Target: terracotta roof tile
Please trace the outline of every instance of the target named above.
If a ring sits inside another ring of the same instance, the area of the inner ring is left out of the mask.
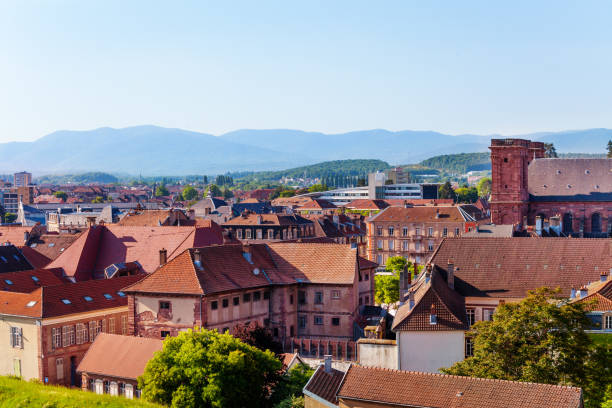
[[[20,246],[19,249],[24,256],[28,261],[34,268],[43,268],[51,262],[52,260],[41,253],[30,247],[26,246]]]
[[[402,371],[353,365],[349,368],[337,394],[339,399],[371,401],[392,405],[412,406],[436,408],[463,408],[578,408],[582,406],[582,393],[581,388],[533,383],[484,379],[437,374]]]
[[[609,277],[606,281],[593,283],[588,286],[588,295],[583,298],[573,300],[576,302],[583,302],[588,303],[587,310],[590,311],[601,311],[603,312],[612,311],[612,281]]]
[[[33,270],[5,273],[0,275],[0,290],[6,291],[27,293],[32,292],[37,289],[44,286],[50,286],[63,284],[68,282],[61,278],[61,273],[58,274],[57,271],[53,271],[44,269]]]
[[[599,280],[601,271],[608,271],[612,264],[612,241],[604,239],[547,238],[514,237],[516,238],[448,238],[444,239],[430,260],[445,276],[449,260],[453,260],[455,272],[455,289],[463,296],[509,298],[522,298],[531,290],[544,286],[561,289],[561,294],[568,297],[572,288],[577,288]]]
[[[349,209],[360,210],[381,210],[391,205],[384,200],[374,199],[376,200],[364,199],[356,199],[343,206]]]
[[[370,217],[370,221],[374,222],[378,221],[413,222],[464,222],[467,220],[457,206],[441,206],[431,207],[427,207],[411,207],[407,208],[401,207],[388,207],[376,215]]]
[[[312,210],[331,209],[335,209],[338,207],[337,206],[330,202],[326,200],[320,199],[314,199],[297,208],[299,209],[297,210]]]
[[[323,365],[320,365],[304,388],[304,390],[313,394],[333,404],[337,404],[336,394],[345,375],[345,373],[341,371],[332,368],[330,373],[326,372]]]
[[[90,374],[95,374],[119,378],[136,380],[139,376],[143,374],[147,363],[154,356],[155,352],[160,351],[163,346],[163,341],[158,339],[100,333],[90,347],[77,368],[77,372],[84,372]]]
[[[32,266],[18,248],[13,245],[2,245],[0,248],[0,274],[8,272],[13,272],[25,270],[30,270],[34,269]]]
[[[249,214],[238,216],[225,222],[223,226],[257,225],[295,226],[312,223],[312,221],[298,215],[268,214],[257,214],[249,213]]]

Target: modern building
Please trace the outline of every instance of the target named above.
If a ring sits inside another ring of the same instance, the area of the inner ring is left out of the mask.
[[[612,181],[610,174],[612,159],[569,159],[545,158],[544,143],[520,139],[493,139],[490,146],[492,166],[491,214],[492,222],[498,224],[535,225],[537,215],[546,220],[557,215],[561,220],[563,235],[581,237],[608,237],[612,231]]]
[[[13,185],[16,187],[26,187],[31,185],[32,183],[32,174],[24,171],[23,172],[19,172],[14,174],[14,181]]]
[[[420,372],[393,370],[352,365],[344,372],[332,368],[329,363],[318,368],[304,388],[304,396],[305,408],[389,408],[412,407],[444,408],[457,407],[482,408],[568,408],[583,408],[583,394],[581,388],[544,384],[426,373]]]
[[[349,245],[312,243],[270,243],[249,245],[227,245],[188,249],[141,281],[124,289],[129,298],[130,316],[130,335],[161,338],[195,326],[226,331],[238,324],[257,322],[271,330],[275,338],[291,351],[299,348],[301,354],[318,356],[329,352],[344,358],[354,358],[355,327],[359,317],[359,306],[374,304],[374,265],[360,257]]]
[[[402,256],[411,262],[422,263],[426,262],[442,240],[447,237],[457,237],[476,228],[479,223],[484,222],[483,218],[479,211],[472,211],[474,206],[467,207],[460,205],[456,206],[424,206],[388,207],[366,220],[367,225],[368,259],[384,266],[389,257]]]

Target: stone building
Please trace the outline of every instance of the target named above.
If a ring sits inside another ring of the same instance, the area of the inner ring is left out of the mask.
[[[493,224],[535,225],[537,216],[545,220],[558,216],[561,220],[563,235],[585,237],[608,237],[612,229],[612,180],[611,175],[612,159],[569,159],[545,158],[544,143],[520,139],[493,139],[490,146],[492,167],[491,216]]]
[[[298,215],[274,214],[260,214],[245,212],[240,215],[222,224],[223,228],[229,232],[231,238],[241,241],[258,242],[292,240],[302,238],[314,237],[315,235],[313,222],[305,218]]]

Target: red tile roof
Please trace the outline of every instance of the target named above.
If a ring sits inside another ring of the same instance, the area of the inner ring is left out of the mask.
[[[384,200],[380,200],[378,199],[374,200],[366,199],[356,199],[343,206],[349,209],[360,210],[381,210],[391,205]]]
[[[0,274],[8,272],[13,272],[27,270],[31,270],[35,268],[31,265],[22,253],[16,246],[12,245],[2,245],[0,248]]]
[[[587,309],[589,311],[598,311],[605,312],[612,311],[612,280],[608,277],[606,281],[601,282],[596,282],[588,286],[588,295],[584,298],[573,300],[576,302],[583,302],[588,304]]]
[[[337,206],[330,202],[326,200],[320,199],[314,199],[297,208],[299,209],[297,210],[316,210],[331,209],[335,209],[338,207]]]
[[[608,271],[612,264],[612,241],[605,239],[552,238],[538,238],[517,237],[513,238],[445,238],[432,257],[432,261],[445,277],[449,259],[454,263],[455,277],[455,289],[463,296],[509,298],[521,298],[526,296],[527,291],[546,286],[553,288],[560,287],[562,296],[569,296],[571,288],[577,288],[599,280],[602,271]]]
[[[20,246],[19,249],[24,256],[28,261],[34,268],[43,268],[51,262],[52,260],[41,253],[30,247],[26,246]]]
[[[582,408],[582,393],[581,388],[533,383],[486,379],[426,373],[402,371],[353,365],[349,369],[337,393],[339,399],[377,402],[381,404],[437,408],[461,407],[472,408]]]
[[[82,233],[73,234],[64,233],[60,234],[44,234],[38,237],[32,238],[28,243],[29,247],[52,261],[58,257],[80,237]]]
[[[389,207],[369,218],[369,222],[377,222],[381,221],[386,222],[465,222],[466,219],[463,213],[455,206],[440,206],[432,207],[411,207],[407,208],[401,207]]]
[[[311,221],[298,215],[267,214],[256,214],[251,213],[247,214],[241,215],[229,220],[222,225],[225,226],[259,225],[290,226],[297,226],[305,224],[311,224]]]
[[[317,369],[304,388],[305,394],[311,393],[333,404],[337,404],[336,394],[340,386],[345,375],[345,373],[341,371],[332,368],[330,372],[326,372],[323,365],[320,365]]]
[[[82,372],[124,379],[130,379],[135,380],[144,373],[145,368],[149,360],[154,356],[155,352],[160,351],[163,346],[163,341],[158,339],[100,333],[90,347],[77,368],[77,372]]]
[[[0,275],[0,290],[6,291],[27,293],[32,292],[40,287],[58,285],[67,283],[65,279],[61,278],[61,271],[55,271],[44,269],[38,269],[34,270],[4,273]]]

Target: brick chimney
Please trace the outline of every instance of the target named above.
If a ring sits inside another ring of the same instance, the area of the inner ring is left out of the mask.
[[[167,262],[167,251],[165,248],[161,248],[163,249],[159,250],[159,258],[160,266],[162,266],[166,264]]]
[[[602,271],[600,275],[600,281],[603,282],[607,281],[608,277],[608,274],[604,271]]]
[[[326,373],[331,373],[332,371],[332,356],[330,355],[325,355],[324,358],[324,369]]]
[[[588,292],[587,288],[584,286],[583,285],[580,289],[580,297],[581,299],[587,296]]]
[[[447,281],[449,288],[454,290],[454,265],[453,261],[449,259],[448,261],[447,270]]]
[[[414,290],[410,291],[408,296],[409,302],[409,310],[412,310],[414,307],[415,306],[414,291],[412,291]]]

